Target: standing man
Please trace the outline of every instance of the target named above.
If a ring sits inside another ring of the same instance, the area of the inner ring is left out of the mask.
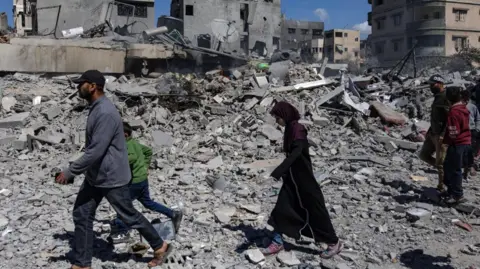
[[[443,138],[445,133],[447,117],[450,106],[449,102],[446,97],[445,86],[445,81],[441,75],[434,75],[429,79],[430,89],[434,96],[434,100],[431,107],[430,127],[426,135],[426,138],[419,154],[420,159],[436,168],[438,172],[438,183],[437,188],[440,192],[444,191],[444,179],[443,164],[445,157],[447,146],[443,144]],[[434,152],[435,154],[435,158],[431,157]]]
[[[86,141],[84,155],[75,161],[67,168],[62,171],[56,178],[56,182],[60,184],[66,184],[76,176],[85,173],[85,179],[77,196],[73,211],[73,217],[75,228],[75,242],[73,247],[74,257],[72,269],[91,269],[91,263],[93,251],[93,223],[96,210],[101,201],[105,197],[114,209],[121,220],[129,226],[137,230],[148,242],[154,251],[154,258],[147,266],[152,267],[162,264],[172,249],[158,234],[149,221],[134,208],[128,187],[131,177],[122,120],[119,113],[114,105],[104,94],[103,88],[105,84],[105,77],[98,70],[88,70],[82,76],[74,81],[78,86],[79,96],[89,102],[89,112],[86,129]]]

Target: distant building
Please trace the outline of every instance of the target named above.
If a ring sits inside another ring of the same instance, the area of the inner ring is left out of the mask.
[[[0,13],[0,31],[4,31],[8,30],[8,18],[6,13],[5,12],[1,12],[3,13]]]
[[[311,56],[311,58],[315,61],[319,61],[323,59],[324,53],[324,38],[322,37],[323,38],[318,38],[307,41],[305,41],[300,44],[301,51],[304,56]]]
[[[82,0],[13,0],[15,28],[19,35],[27,34],[50,35],[55,35],[58,37],[63,37],[61,31],[79,27],[83,27],[85,31],[94,27],[107,21],[114,27],[123,27],[131,34],[139,34],[147,29],[155,27],[154,0],[118,0],[109,2],[102,0],[92,0],[88,1]]]
[[[252,53],[262,56],[270,55],[276,49],[280,48],[281,22],[281,0],[258,1],[234,0],[205,0],[200,2],[193,0],[172,0],[171,7],[170,16],[183,20],[183,35],[190,40],[193,45],[218,50],[225,50],[240,53],[244,53],[248,55]]]
[[[404,56],[417,41],[417,47],[415,51],[417,57],[446,56],[454,54],[466,47],[480,47],[480,26],[478,22],[480,9],[480,1],[476,0],[455,1],[451,0],[438,0],[434,1],[416,0],[369,0],[373,10],[368,14],[368,20],[372,28],[371,40],[372,44],[372,52],[382,64],[393,65]]]
[[[325,32],[324,53],[324,57],[329,57],[329,62],[336,63],[344,63],[350,61],[360,61],[360,32],[355,30],[339,29],[334,29]]]
[[[324,22],[311,21],[287,20],[283,18],[282,21],[281,49],[297,49],[301,48],[305,41],[315,40],[322,39],[324,34]]]

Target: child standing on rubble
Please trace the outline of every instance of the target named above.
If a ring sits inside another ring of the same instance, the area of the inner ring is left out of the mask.
[[[445,184],[447,187],[447,192],[441,194],[447,204],[456,204],[464,201],[464,196],[462,184],[463,178],[462,176],[463,160],[471,144],[471,137],[469,119],[469,112],[462,98],[461,89],[457,87],[447,89],[446,97],[452,105],[447,117],[446,131],[443,143],[448,146],[444,163],[444,176]]]
[[[148,174],[148,170],[150,165],[152,154],[152,150],[148,147],[139,143],[134,139],[132,137],[132,129],[130,125],[124,122],[123,125],[124,133],[126,140],[129,164],[132,174],[132,180],[129,187],[131,199],[133,200],[137,200],[146,208],[164,215],[170,218],[174,225],[176,231],[178,231],[183,215],[182,211],[173,210],[152,200],[149,193]],[[117,217],[114,221],[114,225],[118,227],[119,233],[112,235],[112,240],[115,244],[125,242],[129,240],[129,228]]]
[[[468,150],[466,157],[465,164],[464,179],[466,179],[469,172],[471,176],[476,176],[476,171],[474,165],[474,161],[475,157],[478,152],[479,148],[479,142],[480,142],[478,137],[480,133],[480,113],[476,105],[472,102],[471,97],[471,92],[468,90],[462,90],[462,98],[470,114],[469,119],[469,123],[471,135],[471,146]]]

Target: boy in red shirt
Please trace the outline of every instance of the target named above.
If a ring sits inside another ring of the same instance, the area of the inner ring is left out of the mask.
[[[463,161],[466,152],[469,148],[471,143],[471,134],[469,124],[469,112],[465,104],[462,100],[461,89],[456,87],[447,89],[446,96],[452,105],[447,117],[447,123],[445,135],[443,143],[448,145],[448,147],[444,163],[445,184],[449,190],[444,195],[446,203],[450,204],[463,202],[463,193],[462,182],[463,178],[462,173]]]

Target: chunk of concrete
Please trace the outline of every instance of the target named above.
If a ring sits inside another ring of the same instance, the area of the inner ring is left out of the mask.
[[[173,145],[174,140],[172,136],[162,131],[158,131],[158,130],[152,132],[152,136],[155,144],[159,146],[164,146],[169,147]]]
[[[48,120],[52,120],[58,116],[62,113],[62,108],[58,106],[56,106],[46,111],[45,116],[46,116]]]
[[[17,100],[13,97],[7,96],[2,98],[1,103],[2,107],[4,110],[9,112],[10,111],[12,107],[14,107],[17,102]]]
[[[6,118],[0,119],[0,128],[11,128],[22,127],[25,125],[26,121],[30,114],[30,112],[25,112],[21,113],[15,114]]]
[[[261,133],[270,140],[275,141],[280,140],[282,137],[282,133],[273,126],[268,124],[266,124],[261,127]]]
[[[319,116],[320,115],[315,114],[313,116],[312,114],[312,119],[315,124],[319,126],[328,126],[330,124],[330,120],[328,118]]]
[[[281,251],[277,256],[277,260],[283,264],[289,266],[295,266],[301,264],[300,260],[298,259],[293,251],[288,251],[290,252],[285,251]]]
[[[246,256],[252,263],[257,264],[265,260],[265,258],[264,256],[259,249],[248,249],[245,253]]]
[[[9,221],[5,216],[0,214],[0,230],[4,230],[7,226],[9,222]]]
[[[255,75],[255,77],[254,75],[255,81],[260,88],[268,87],[269,83],[266,76]]]
[[[404,140],[398,139],[393,138],[388,136],[374,136],[375,141],[379,143],[381,143],[388,147],[390,147],[392,142],[399,148],[406,150],[415,151],[419,148],[420,145],[416,143]]]
[[[402,114],[393,110],[393,109],[387,106],[382,103],[377,101],[373,101],[371,104],[371,110],[377,114],[383,121],[392,124],[401,125],[406,123],[408,119]]]
[[[428,210],[421,208],[412,208],[406,211],[406,213],[408,218],[412,221],[416,221],[423,220],[421,221],[429,220],[432,215],[432,212]]]

